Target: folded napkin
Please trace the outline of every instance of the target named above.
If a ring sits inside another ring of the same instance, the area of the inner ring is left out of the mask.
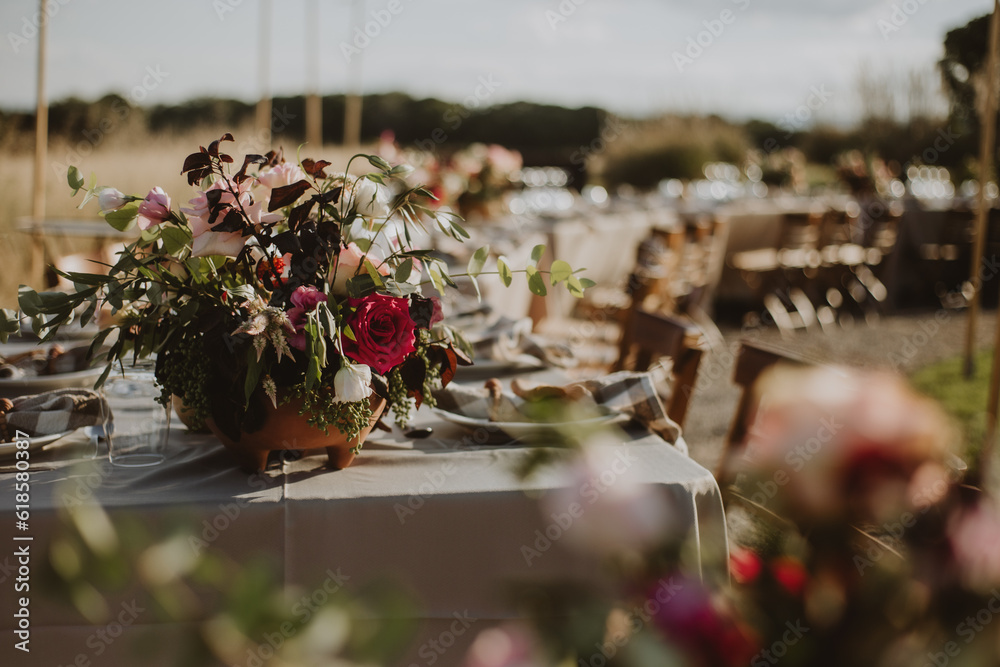
[[[562,387],[571,395],[586,391],[596,404],[627,415],[684,453],[688,453],[687,446],[682,437],[679,425],[668,417],[664,406],[657,392],[652,374],[648,372],[621,371],[601,378],[570,383]],[[472,387],[453,384],[435,393],[438,408],[452,413],[471,418],[498,422],[527,420],[519,407],[523,401],[521,397],[498,391],[496,380],[489,380],[486,387]]]
[[[500,315],[480,330],[468,333],[468,337],[473,348],[474,359],[487,359],[495,361],[517,361],[527,355],[541,361],[547,366],[554,367],[568,368],[576,365],[577,362],[568,344],[553,342],[532,333],[533,322],[529,317],[516,320]]]
[[[102,396],[93,390],[74,388],[70,388],[10,399],[0,399],[0,442],[11,442],[15,440],[17,431],[27,433],[29,437],[39,437],[71,431],[84,426],[103,424],[110,411],[108,404]]]

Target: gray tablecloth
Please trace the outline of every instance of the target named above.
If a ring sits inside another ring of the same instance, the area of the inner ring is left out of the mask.
[[[419,635],[399,665],[429,665],[425,642],[446,632],[458,614],[478,619],[445,655],[434,658],[437,665],[458,663],[477,631],[516,614],[507,595],[511,584],[555,579],[600,577],[601,566],[559,541],[528,564],[521,547],[537,541],[537,531],[550,524],[529,492],[555,488],[561,479],[546,471],[522,484],[511,471],[531,453],[527,447],[476,443],[467,433],[421,409],[417,419],[435,430],[426,441],[375,433],[350,469],[333,472],[324,467],[326,457],[310,456],[255,476],[239,471],[225,450],[209,436],[192,435],[181,427],[172,430],[168,462],[152,468],[130,469],[111,467],[105,459],[67,461],[41,451],[33,457],[30,530],[16,530],[14,475],[0,474],[0,637],[0,665],[70,665],[81,656],[94,665],[175,664],[171,653],[185,633],[197,631],[197,618],[190,624],[163,624],[133,590],[108,598],[111,610],[124,609],[137,600],[140,609],[118,642],[104,643],[74,609],[46,593],[42,581],[53,539],[65,530],[62,507],[67,502],[99,502],[117,526],[137,517],[152,535],[165,536],[179,527],[204,540],[202,546],[244,564],[261,558],[278,572],[286,585],[312,590],[334,571],[348,576],[347,590],[356,590],[369,580],[388,578],[408,590],[419,604]],[[709,472],[657,437],[639,434],[625,445],[638,462],[634,468],[640,480],[674,496],[682,524],[692,531],[707,577],[723,579],[727,553],[724,516],[717,483]],[[16,546],[31,544],[31,654],[14,651]],[[131,652],[148,643],[153,636],[165,650],[158,658],[137,661]],[[28,534],[32,542],[13,541]]]

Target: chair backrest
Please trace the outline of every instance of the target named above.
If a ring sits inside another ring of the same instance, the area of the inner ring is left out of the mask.
[[[703,334],[697,326],[679,318],[646,311],[632,307],[623,325],[618,358],[613,370],[634,370],[645,371],[665,356],[670,357],[672,361],[673,388],[666,407],[668,416],[679,425],[683,424],[697,377],[698,370],[705,347]]]
[[[746,437],[749,425],[748,421],[756,406],[753,388],[756,381],[766,370],[780,363],[801,366],[813,363],[798,356],[776,348],[760,344],[743,341],[740,346],[734,369],[733,381],[742,391],[716,472],[716,479],[725,494],[725,488],[731,481],[734,460],[739,454],[739,450]]]

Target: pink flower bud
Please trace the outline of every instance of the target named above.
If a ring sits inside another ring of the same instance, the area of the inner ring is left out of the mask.
[[[114,211],[120,208],[127,202],[124,194],[115,188],[108,187],[101,190],[98,196],[98,202],[102,213]]]

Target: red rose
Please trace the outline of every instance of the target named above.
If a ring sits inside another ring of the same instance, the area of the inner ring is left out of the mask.
[[[415,324],[409,313],[409,301],[405,298],[395,297],[379,294],[373,294],[361,299],[348,299],[348,305],[356,310],[346,321],[355,337],[355,341],[343,336],[342,344],[345,355],[356,362],[369,366],[380,374],[384,374],[400,363],[415,350]]]

